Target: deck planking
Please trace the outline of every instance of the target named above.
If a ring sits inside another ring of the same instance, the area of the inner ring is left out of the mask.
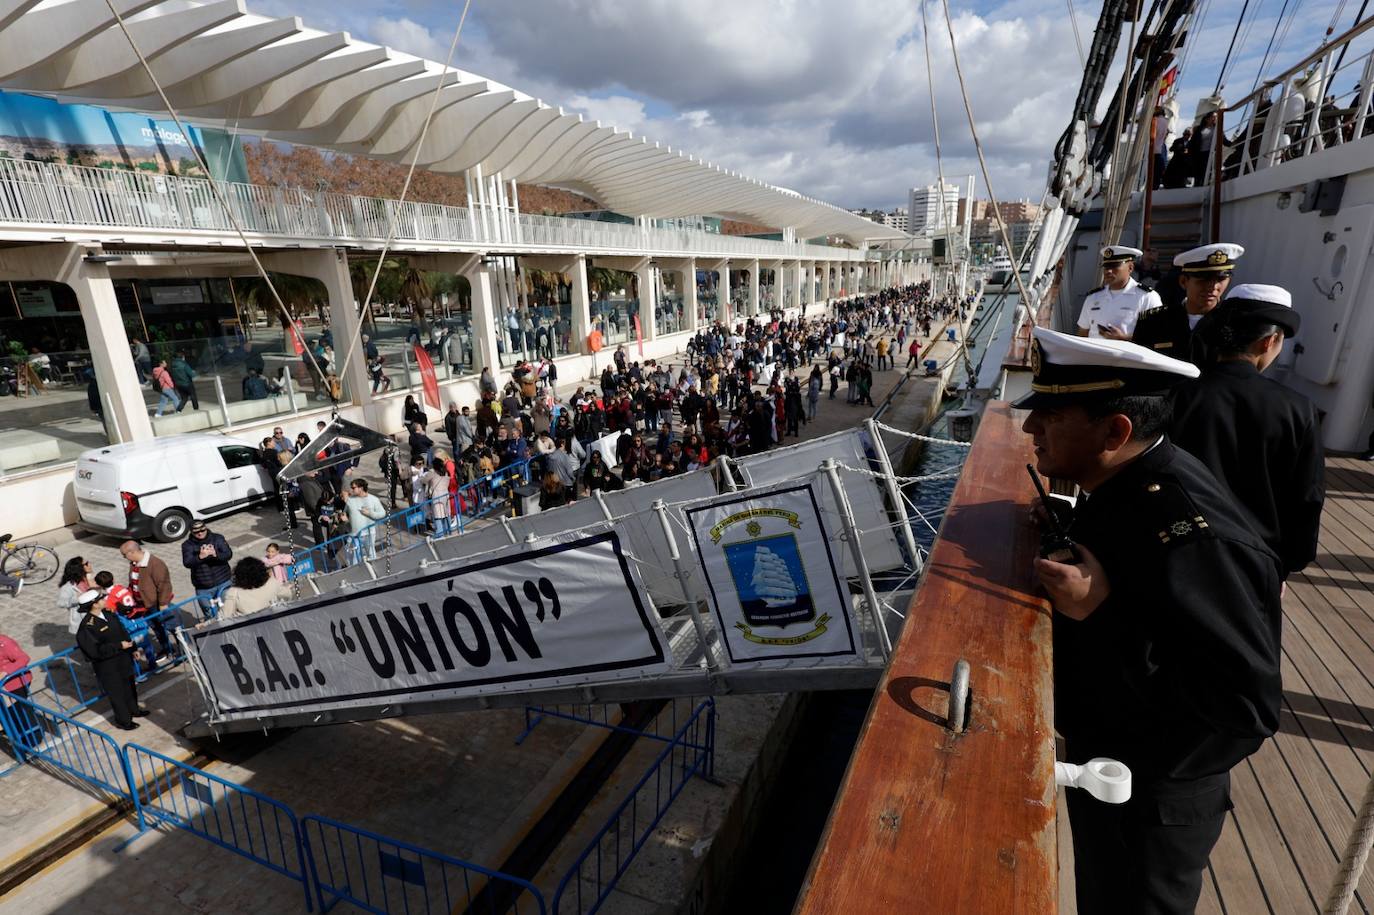
[[[1285,692],[1279,734],[1233,771],[1233,810],[1213,854],[1198,912],[1300,914],[1319,911],[1333,879],[1369,774],[1374,768],[1374,465],[1357,459],[1332,457],[1327,460],[1327,496],[1316,562],[1290,579],[1284,601],[1282,672]],[[1374,870],[1366,869],[1350,912],[1374,912]]]

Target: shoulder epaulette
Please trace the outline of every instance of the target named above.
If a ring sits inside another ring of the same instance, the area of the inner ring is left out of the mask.
[[[1091,295],[1106,288],[1105,284],[1100,286],[1092,289],[1088,291],[1085,295]]]
[[[1169,480],[1147,480],[1140,484],[1143,511],[1156,533],[1161,546],[1171,546],[1197,538],[1211,536],[1209,524],[1188,495],[1177,483]]]
[[[1160,305],[1147,309],[1141,314],[1141,318],[1152,316],[1166,312],[1168,309],[1168,305]]]
[[[1153,286],[1145,283],[1138,283],[1137,286],[1139,289],[1145,292],[1154,292],[1155,290]]]

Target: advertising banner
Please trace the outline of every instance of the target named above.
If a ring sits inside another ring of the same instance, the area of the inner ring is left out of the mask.
[[[731,663],[823,658],[852,659],[857,651],[848,591],[841,582],[813,486],[808,482],[767,492],[730,496],[684,508],[710,599]]]
[[[514,548],[473,563],[426,574],[401,576],[229,621],[196,632],[191,636],[215,706],[221,713],[340,708],[544,688],[624,677],[637,678],[669,672],[664,639],[615,531],[536,549]]]

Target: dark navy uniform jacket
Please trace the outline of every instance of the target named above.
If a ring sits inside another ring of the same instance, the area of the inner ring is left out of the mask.
[[[1199,379],[1174,390],[1174,419],[1170,435],[1174,443],[1201,460],[1250,515],[1259,534],[1280,559],[1286,575],[1300,570],[1315,558],[1324,493],[1324,457],[1316,408],[1306,397],[1262,376],[1252,363],[1242,360],[1221,362],[1205,369]]]
[[[1080,763],[1098,755],[1117,759],[1129,766],[1142,795],[1154,784],[1221,776],[1254,751],[1278,727],[1280,696],[1280,577],[1278,561],[1212,474],[1196,459],[1164,439],[1085,498],[1075,510],[1069,531],[1073,540],[1088,547],[1104,565],[1111,589],[1107,600],[1083,622],[1054,614],[1055,724],[1066,741],[1071,762]]]
[[[1149,309],[1142,313],[1136,324],[1131,341],[1173,358],[1201,364],[1200,342],[1188,320],[1188,313],[1183,302]]]
[[[92,663],[97,673],[130,678],[135,674],[132,650],[122,647],[122,643],[130,640],[128,632],[119,617],[111,611],[105,611],[100,618],[90,613],[84,614],[75,637],[79,647]]]

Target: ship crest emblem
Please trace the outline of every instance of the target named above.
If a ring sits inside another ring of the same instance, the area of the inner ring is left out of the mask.
[[[757,521],[750,521],[746,526],[747,533],[751,536],[756,537],[761,533],[762,527]]]
[[[1218,250],[1209,255],[1207,259],[1207,263],[1213,266],[1217,266],[1224,265],[1229,260],[1227,255],[1223,250]]]

